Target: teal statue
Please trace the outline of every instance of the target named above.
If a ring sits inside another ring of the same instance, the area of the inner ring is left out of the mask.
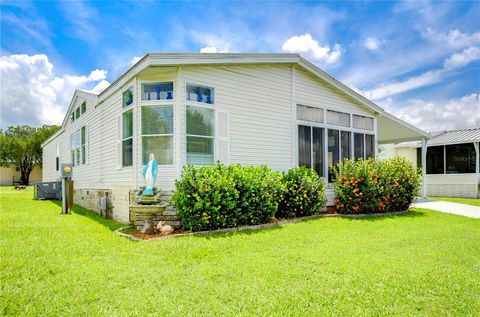
[[[145,183],[145,188],[142,194],[142,195],[147,196],[152,196],[154,195],[153,188],[157,177],[158,171],[157,163],[152,152],[149,156],[149,160],[145,166],[144,167],[142,173],[144,177]]]

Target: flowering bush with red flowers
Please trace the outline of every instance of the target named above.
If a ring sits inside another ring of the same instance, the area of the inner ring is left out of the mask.
[[[403,158],[399,157],[382,161],[373,159],[363,160],[356,160],[354,159],[342,161],[333,167],[335,180],[333,186],[337,194],[335,201],[337,212],[350,214],[355,213],[381,213],[407,210],[418,192],[420,187],[421,179],[421,170],[414,167],[412,163]]]

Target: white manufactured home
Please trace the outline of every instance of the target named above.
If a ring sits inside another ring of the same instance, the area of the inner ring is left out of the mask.
[[[378,144],[427,139],[428,134],[400,120],[338,81],[298,54],[173,54],[151,53],[146,55],[99,95],[80,90],[75,92],[60,130],[43,144],[43,181],[51,181],[59,179],[59,164],[74,163],[73,178],[75,182],[75,203],[94,209],[99,195],[107,193],[112,199],[114,219],[129,221],[130,192],[139,188],[144,182],[140,172],[150,153],[154,154],[159,166],[157,186],[163,189],[174,189],[174,181],[178,179],[185,164],[210,165],[217,161],[227,164],[267,165],[276,170],[286,170],[298,165],[309,166],[328,182],[328,166],[344,158],[376,156]],[[330,189],[327,193],[331,203],[334,193]]]
[[[465,129],[435,132],[430,133],[431,137],[427,142],[427,151],[425,165],[422,164],[421,157],[421,146],[420,142],[405,142],[389,145],[385,145],[385,153],[387,157],[392,156],[403,156],[419,167],[425,166],[426,176],[424,180],[426,184],[426,194],[430,196],[462,197],[473,198],[480,198],[480,151],[479,147],[480,141],[480,128]]]

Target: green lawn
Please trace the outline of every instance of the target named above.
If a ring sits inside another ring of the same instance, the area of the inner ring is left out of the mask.
[[[460,198],[442,197],[438,197],[434,196],[430,197],[430,196],[427,198],[434,200],[439,200],[452,202],[466,204],[476,206],[480,206],[480,199],[468,198]]]
[[[72,215],[60,215],[60,207],[52,201],[33,201],[31,189],[20,191],[2,188],[0,193],[1,203],[1,314],[14,316],[101,315],[105,316],[144,315],[280,315],[303,316],[326,315],[478,315],[480,308],[480,220],[425,210],[417,210],[401,216],[359,219],[323,218],[271,229],[239,233],[177,238],[161,241],[134,242],[116,235],[113,230],[121,225],[113,221],[104,220],[80,208]]]

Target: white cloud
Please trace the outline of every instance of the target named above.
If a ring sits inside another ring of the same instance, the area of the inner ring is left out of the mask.
[[[130,65],[133,65],[137,63],[142,57],[140,56],[134,56],[130,61]]]
[[[442,81],[442,72],[437,70],[438,71],[430,71],[418,76],[412,77],[404,81],[380,85],[380,86],[370,90],[363,92],[366,97],[373,100],[377,100],[382,99],[389,96],[425,86]]]
[[[107,80],[103,79],[96,85],[95,85],[91,91],[96,94],[100,94],[103,91],[108,87],[110,86],[110,84]]]
[[[432,42],[447,44],[448,47],[456,49],[462,48],[474,45],[480,43],[480,32],[470,33],[463,33],[457,29],[450,30],[447,32],[439,32],[431,28],[427,28],[425,32],[422,34],[424,38]]]
[[[324,46],[321,46],[318,41],[314,39],[309,33],[297,36],[293,36],[288,39],[283,43],[282,48],[283,51],[300,53],[304,54],[307,58],[311,58],[317,61],[323,62],[327,64],[332,64],[339,60],[342,55],[342,49],[340,45],[336,43],[332,48],[328,45]]]
[[[403,81],[390,83],[384,83],[372,89],[364,91],[358,91],[366,97],[373,100],[379,100],[396,94],[405,92],[430,85],[441,82],[444,78],[453,74],[455,69],[466,66],[470,63],[480,60],[480,49],[477,47],[471,47],[464,50],[460,53],[456,53],[445,59],[443,68],[429,71],[417,76],[411,77]]]
[[[435,131],[455,129],[480,127],[480,93],[473,93],[462,97],[444,101],[430,102],[419,99],[412,99],[407,101],[407,105],[401,108],[393,105],[391,100],[387,100],[383,105],[386,109],[402,119],[426,131]]]
[[[462,67],[470,63],[475,61],[480,60],[480,48],[476,47],[471,47],[464,49],[462,52],[453,54],[450,58],[446,59],[444,63],[444,68],[447,69],[454,69]]]
[[[24,124],[34,125],[51,124],[61,124],[75,88],[89,88],[93,86],[96,91],[103,90],[109,83],[105,80],[108,72],[97,68],[86,75],[73,75],[67,74],[57,77],[54,72],[54,65],[49,61],[48,56],[43,54],[31,55],[21,54],[21,55],[0,56],[1,96],[0,100],[1,116],[1,126],[5,127],[9,125]]]
[[[364,46],[368,49],[371,50],[377,50],[384,44],[384,40],[380,40],[376,38],[372,37],[368,37],[364,42]]]
[[[209,47],[204,47],[200,49],[200,53],[228,53],[228,49],[219,50],[217,47],[211,46],[207,46]]]

